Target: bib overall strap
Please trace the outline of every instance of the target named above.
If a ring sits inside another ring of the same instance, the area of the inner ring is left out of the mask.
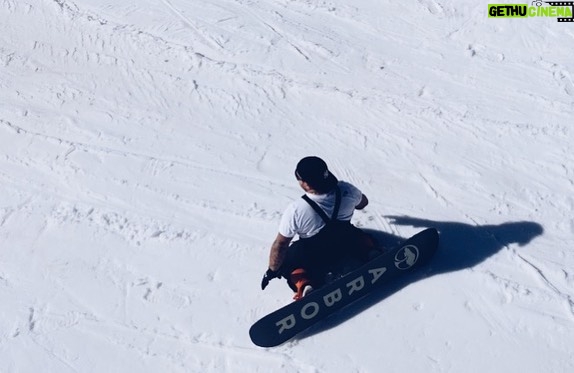
[[[319,215],[326,224],[332,221],[336,221],[337,219],[341,201],[341,193],[339,188],[337,185],[336,190],[336,196],[335,205],[332,216],[329,220],[329,218],[323,209],[320,208],[317,203],[310,199],[307,195],[303,195],[302,197]]]

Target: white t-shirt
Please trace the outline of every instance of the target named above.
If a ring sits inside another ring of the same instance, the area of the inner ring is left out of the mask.
[[[285,237],[291,238],[298,234],[300,238],[308,238],[314,236],[326,225],[320,216],[302,197],[293,202],[288,206],[283,214],[279,227],[279,233]],[[343,181],[339,181],[338,185],[341,192],[341,202],[337,218],[337,220],[350,221],[354,212],[355,208],[360,202],[362,198],[362,192],[357,188],[351,184]],[[320,195],[307,193],[308,197],[322,208],[330,219],[335,206],[335,189],[329,193]]]

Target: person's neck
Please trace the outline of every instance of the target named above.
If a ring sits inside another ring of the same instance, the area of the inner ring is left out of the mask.
[[[321,192],[311,188],[309,188],[306,192],[313,195],[324,195],[329,193],[329,191],[327,192]]]

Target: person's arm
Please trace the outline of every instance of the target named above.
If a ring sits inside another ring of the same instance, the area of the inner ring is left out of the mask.
[[[281,276],[279,270],[284,260],[290,243],[293,238],[286,237],[278,233],[277,237],[273,243],[270,251],[269,264],[268,269],[264,275],[261,282],[261,289],[264,290],[272,279],[277,278]]]
[[[279,232],[271,247],[269,261],[269,267],[272,271],[277,272],[281,266],[285,258],[286,253],[292,238],[283,236]]]
[[[359,203],[355,208],[355,209],[360,210],[364,209],[368,204],[369,202],[367,198],[364,194],[362,194],[361,201]]]

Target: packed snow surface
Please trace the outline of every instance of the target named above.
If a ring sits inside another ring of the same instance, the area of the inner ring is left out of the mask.
[[[0,0],[0,372],[570,372],[574,371],[574,134],[574,23],[558,23],[555,18],[488,19],[487,1],[290,0]],[[371,204],[353,217],[355,225],[371,230],[383,245],[391,246],[426,227],[436,227],[442,235],[438,253],[428,267],[345,310],[278,348],[262,349],[250,343],[248,328],[259,318],[291,301],[291,293],[282,280],[274,280],[264,292],[259,287],[281,214],[288,203],[302,194],[292,172],[298,160],[309,154],[324,158],[337,178],[354,183],[369,197]]]

